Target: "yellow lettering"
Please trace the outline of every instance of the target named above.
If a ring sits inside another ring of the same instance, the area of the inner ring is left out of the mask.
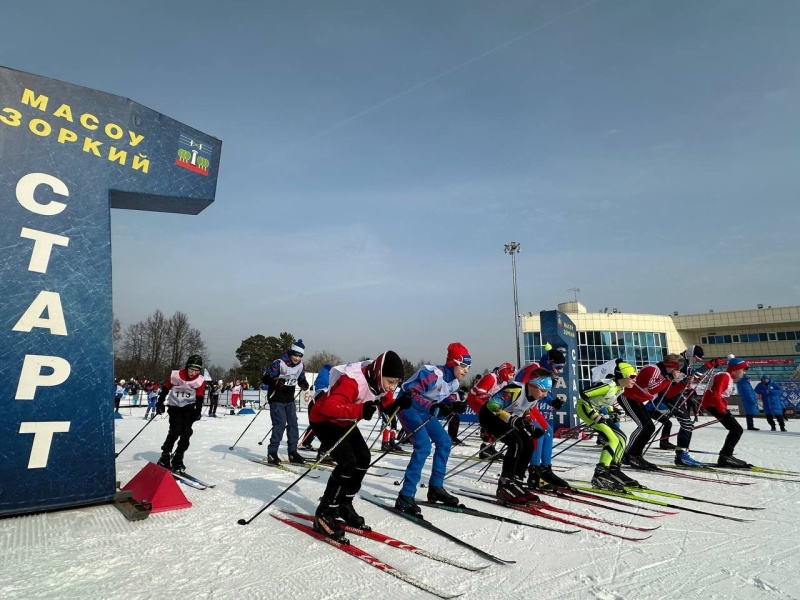
[[[141,170],[145,173],[148,173],[149,169],[149,159],[142,155],[138,155],[133,157],[133,161],[132,168],[135,170]]]
[[[123,132],[122,128],[115,124],[111,123],[105,125],[105,128],[104,128],[106,135],[113,139],[119,139],[123,136]]]
[[[48,136],[51,132],[51,126],[45,121],[41,119],[32,119],[29,123],[29,128],[31,132],[38,136],[43,137]]]
[[[9,108],[5,108],[1,111],[12,117],[10,118],[0,115],[0,121],[10,126],[19,126],[21,122],[21,113],[13,109]]]
[[[73,122],[73,118],[70,106],[66,104],[63,104],[52,114],[56,117],[64,118],[70,122]]]
[[[23,92],[21,103],[28,105],[45,112],[49,99],[47,96],[42,95],[38,96],[31,90],[26,88]]]
[[[94,140],[88,137],[84,138],[83,151],[86,152],[90,152],[97,156],[100,156],[100,153],[98,149],[102,144],[102,142]]]
[[[143,134],[142,136],[134,133],[135,132],[129,131],[130,141],[131,139],[130,146],[134,147],[138,145],[144,138]]]
[[[88,113],[83,113],[80,118],[80,122],[86,129],[93,130],[97,129],[99,121],[95,116]]]
[[[61,128],[59,132],[57,141],[62,144],[66,142],[73,142],[77,141],[77,135],[73,131],[63,128]]]
[[[127,151],[123,150],[119,150],[111,145],[109,152],[108,160],[114,162],[112,161],[117,161],[120,165],[125,165],[127,156]]]

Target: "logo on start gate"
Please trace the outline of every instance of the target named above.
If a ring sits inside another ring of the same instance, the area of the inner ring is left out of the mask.
[[[208,169],[210,162],[211,148],[208,144],[198,143],[185,134],[181,133],[179,138],[179,142],[175,164],[181,167],[204,176],[208,176]]]

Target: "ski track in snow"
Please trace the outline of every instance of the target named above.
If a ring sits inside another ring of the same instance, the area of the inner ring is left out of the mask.
[[[231,452],[230,447],[252,418],[227,417],[198,422],[185,459],[191,473],[218,486],[204,491],[178,486],[194,505],[189,509],[154,514],[140,522],[128,522],[111,504],[0,520],[0,548],[4,563],[0,573],[0,599],[107,598],[289,599],[295,598],[345,600],[369,597],[432,598],[430,594],[411,586],[271,518],[268,510],[247,526],[239,526],[236,519],[249,518],[296,479],[296,475],[248,461],[266,456],[266,445],[257,445],[269,428],[269,419],[262,416]],[[800,510],[800,485],[723,475],[719,478],[754,482],[740,487],[639,473],[635,476],[650,487],[723,502],[767,507],[765,511],[747,511],[665,498],[667,502],[720,514],[756,519],[751,523],[737,523],[689,513],[649,520],[550,497],[550,504],[619,523],[662,526],[647,534],[609,526],[610,531],[653,537],[641,542],[629,542],[585,530],[570,536],[422,507],[424,515],[437,526],[492,554],[517,561],[517,565],[497,565],[472,573],[350,534],[351,541],[374,556],[439,590],[463,594],[462,599],[488,600],[504,598],[632,600],[763,598],[800,599],[800,578],[795,575],[800,538],[796,516]],[[374,529],[433,552],[471,564],[487,563],[474,553],[358,499],[355,505]],[[784,435],[750,436],[746,431],[738,447],[738,456],[764,466],[795,470],[796,441]],[[149,426],[117,460],[117,478],[125,484],[149,461],[156,461],[167,428],[165,418]],[[316,480],[306,477],[273,506],[313,513],[328,477],[327,471],[315,471]],[[579,445],[554,459],[555,465],[570,467],[566,478],[589,479],[597,457]],[[536,524],[566,529],[569,525],[464,498],[466,505]],[[400,488],[391,483],[401,475],[394,472],[382,478],[366,477],[363,491],[395,497]],[[494,485],[476,479],[480,464],[445,483],[455,494],[461,486],[493,491]],[[725,431],[716,425],[696,432],[693,447],[713,451],[721,446]],[[118,450],[140,429],[143,420],[124,414],[115,424]],[[404,467],[408,457],[389,454],[382,462],[387,466]],[[494,465],[487,477],[496,477],[500,466]],[[421,482],[428,483],[429,459]],[[418,497],[424,499],[427,488],[419,488]],[[307,412],[299,415],[303,429]],[[279,454],[286,456],[285,440]]]

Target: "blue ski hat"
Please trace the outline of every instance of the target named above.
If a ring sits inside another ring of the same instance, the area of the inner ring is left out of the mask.
[[[539,377],[529,380],[527,384],[536,386],[546,393],[552,391],[553,381],[551,377],[547,376]]]
[[[288,351],[288,355],[304,356],[305,347],[302,339],[299,339],[293,343],[290,347]]]

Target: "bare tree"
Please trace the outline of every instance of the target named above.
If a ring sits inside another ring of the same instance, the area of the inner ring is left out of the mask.
[[[202,355],[207,353],[206,345],[202,340],[200,332],[190,326],[187,315],[181,311],[177,311],[166,323],[166,363],[169,368],[177,368],[183,366],[183,361],[191,354],[196,353]]]
[[[318,373],[324,365],[328,364],[329,365],[334,366],[343,364],[343,360],[337,355],[326,350],[322,350],[303,360],[307,372]]]
[[[122,377],[146,377],[150,379],[161,379],[167,376],[172,369],[182,367],[189,354],[197,353],[204,357],[207,353],[207,348],[198,330],[191,327],[186,314],[178,311],[168,320],[160,310],[157,310],[143,321],[128,326],[120,337],[119,350],[115,356],[115,372]]]

